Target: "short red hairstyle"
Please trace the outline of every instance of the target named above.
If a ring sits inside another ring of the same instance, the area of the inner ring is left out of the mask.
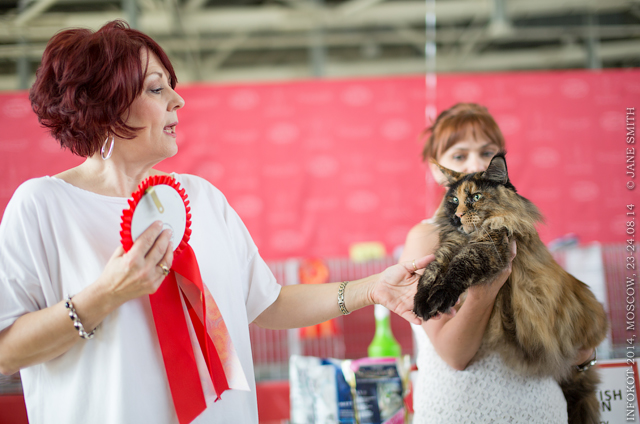
[[[147,64],[141,64],[141,49],[155,54],[168,72],[170,85],[174,89],[177,81],[173,67],[166,54],[158,44],[148,36],[130,27],[123,21],[112,21],[95,32],[85,29],[70,29],[59,32],[48,43],[29,96],[33,110],[37,114],[40,124],[49,129],[51,134],[63,147],[80,156],[87,157],[99,151],[109,132],[123,138],[133,138],[138,129],[126,125],[128,108],[142,91]]]
[[[440,113],[433,125],[425,130],[424,135],[429,134],[422,152],[423,160],[438,160],[441,154],[466,137],[470,133],[475,140],[481,137],[494,144],[501,150],[505,150],[505,141],[502,132],[492,116],[484,106],[473,103],[459,103]]]

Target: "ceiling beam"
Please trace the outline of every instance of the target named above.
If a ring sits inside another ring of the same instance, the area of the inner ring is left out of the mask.
[[[186,4],[183,7],[183,11],[186,13],[196,11],[202,9],[204,5],[205,5],[207,0],[187,0]]]
[[[292,8],[277,6],[265,6],[258,8],[207,8],[191,11],[183,11],[182,19],[189,32],[204,34],[217,34],[247,32],[285,32],[306,31],[320,27],[327,29],[348,29],[369,27],[424,26],[425,3],[417,1],[397,1],[373,4],[354,14],[342,14],[339,9],[326,7],[320,9]],[[50,13],[40,17],[34,8],[32,14],[26,15],[20,20],[15,19],[0,27],[0,38],[16,37],[16,24],[30,22],[28,29],[47,39],[63,27],[85,27],[97,29],[110,20],[127,18],[122,11],[107,11],[96,13]],[[584,12],[588,11],[605,12],[625,10],[629,9],[629,0],[601,0],[585,2],[581,0],[539,0],[534,2],[527,0],[514,0],[508,4],[508,15],[510,19],[554,14]],[[472,0],[439,1],[435,6],[439,24],[451,24],[472,19],[488,21],[491,14],[491,2]],[[139,18],[140,29],[152,36],[168,35],[175,31],[172,14],[164,10],[146,10],[141,11]],[[41,0],[31,7],[43,8],[56,0]]]
[[[158,37],[157,41],[168,53],[195,52],[223,53],[225,59],[234,51],[307,49],[310,42],[305,33],[280,33],[269,35],[252,35],[243,33],[206,38],[197,35]],[[323,42],[328,48],[343,47],[361,47],[372,43],[388,47],[410,45],[422,53],[426,38],[424,32],[402,28],[397,28],[392,30],[370,32],[328,33],[323,34]],[[572,27],[558,27],[516,28],[512,36],[500,42],[515,42],[519,41],[538,42],[567,41],[576,42],[587,38],[587,28],[582,26]],[[0,44],[0,59],[14,59],[26,53],[32,60],[38,61],[46,47],[46,42],[32,42],[27,45],[13,44]],[[640,38],[640,31],[640,25],[612,25],[598,27],[599,38],[603,41],[613,38]],[[437,42],[449,48],[438,51],[438,56],[449,51],[455,51],[467,37],[461,38],[466,29],[459,28],[445,28],[437,32]],[[484,27],[478,27],[478,42],[491,42],[491,36],[481,34]],[[640,47],[640,39],[635,43]],[[223,61],[223,55],[217,61]],[[0,42],[6,41],[0,37]]]
[[[21,27],[25,26],[28,22],[38,17],[56,2],[56,0],[40,0],[33,3],[26,9],[17,15],[13,23],[16,27]]]
[[[385,0],[351,0],[334,7],[335,11],[342,15],[352,15],[360,12]]]
[[[548,69],[585,66],[587,59],[586,49],[581,44],[551,47],[469,55],[464,63],[460,63],[456,54],[437,54],[437,72],[500,71],[532,69]],[[425,63],[423,58],[408,59],[398,58],[383,58],[371,60],[360,60],[340,63],[330,62],[326,63],[326,78],[340,78],[357,76],[384,75],[421,74],[425,72]],[[254,65],[245,67],[223,68],[214,69],[203,66],[200,77],[208,82],[290,80],[310,78],[310,67],[306,64],[275,66]],[[637,40],[601,42],[597,54],[602,61],[633,59],[640,60],[640,51]],[[193,81],[189,68],[188,61],[174,60],[174,66],[182,84]],[[0,75],[0,90],[15,90],[18,82],[16,75]]]

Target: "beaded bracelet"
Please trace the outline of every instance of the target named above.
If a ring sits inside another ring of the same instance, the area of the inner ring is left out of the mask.
[[[340,284],[338,294],[338,305],[343,315],[347,315],[350,314],[345,305],[344,293],[346,285],[350,282],[349,281],[345,281]]]
[[[68,295],[65,303],[65,307],[69,312],[69,316],[72,321],[74,326],[78,332],[80,337],[84,339],[90,339],[94,337],[97,327],[89,333],[86,332],[83,325],[80,320],[78,316],[74,306],[72,302],[72,296]]]

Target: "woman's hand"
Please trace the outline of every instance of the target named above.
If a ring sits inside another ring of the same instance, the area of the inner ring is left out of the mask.
[[[73,304],[87,332],[96,328],[104,318],[123,303],[146,294],[154,293],[163,281],[165,276],[159,263],[170,269],[173,258],[173,252],[170,241],[170,231],[162,231],[162,223],[154,223],[138,238],[129,252],[125,253],[122,247],[116,249],[98,280],[74,295]],[[63,300],[56,304],[40,310],[22,315],[10,326],[0,332],[0,373],[11,374],[25,367],[51,360],[66,352],[79,341],[78,332],[70,321]]]
[[[373,286],[370,293],[370,298],[374,303],[383,305],[393,312],[401,316],[409,322],[420,325],[421,321],[413,312],[414,304],[414,298],[417,291],[417,284],[421,275],[415,272],[424,268],[435,259],[435,255],[429,255],[420,259],[405,262],[389,267],[381,274],[376,282]]]
[[[158,221],[147,228],[135,242],[129,252],[125,252],[122,246],[118,247],[108,262],[99,280],[106,288],[108,293],[112,295],[114,304],[118,306],[127,301],[145,295],[155,293],[166,276],[161,265],[170,270],[173,259],[173,248],[170,241],[172,231],[168,230],[162,231],[162,222]]]

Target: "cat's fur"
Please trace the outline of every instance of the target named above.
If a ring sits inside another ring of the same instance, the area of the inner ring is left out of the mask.
[[[511,256],[510,240],[516,239],[518,253],[513,260],[511,274],[498,294],[482,341],[484,350],[497,351],[508,366],[525,375],[534,376],[553,376],[560,384],[568,403],[569,423],[590,424],[599,422],[599,406],[595,391],[599,380],[595,366],[585,372],[578,372],[574,365],[579,349],[596,347],[606,337],[607,321],[604,309],[586,285],[569,274],[558,265],[538,236],[535,226],[542,218],[534,204],[518,194],[509,180],[504,152],[494,157],[486,171],[472,174],[462,174],[440,167],[449,181],[447,193],[436,215],[440,241],[435,260],[429,264],[419,283],[414,306],[415,313],[426,321],[438,312],[446,312],[471,285],[488,283],[505,268]]]

